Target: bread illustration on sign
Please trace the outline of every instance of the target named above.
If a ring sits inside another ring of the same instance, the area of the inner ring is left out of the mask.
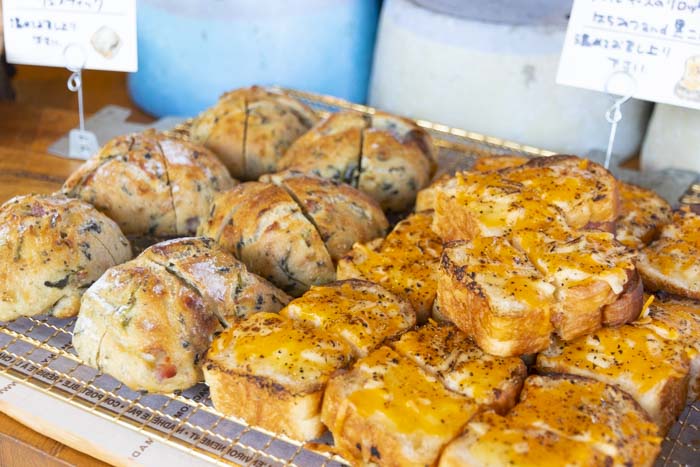
[[[397,336],[415,325],[415,316],[410,305],[377,285],[364,281],[350,280],[314,287],[302,297],[294,300],[278,314],[263,313],[257,314],[235,324],[216,338],[204,364],[205,381],[209,385],[214,406],[225,414],[243,418],[248,423],[304,441],[319,437],[325,430],[321,420],[321,403],[327,382],[334,372],[347,366],[355,357],[366,355],[386,340]]]
[[[60,318],[74,317],[78,312],[81,297],[84,291],[108,269],[129,260],[131,256],[131,246],[115,222],[99,212],[87,203],[58,194],[54,195],[26,195],[12,198],[0,206],[0,321],[10,321],[20,317],[46,314]]]
[[[204,145],[218,155],[234,178],[246,181],[255,180],[263,174],[278,171],[278,162],[293,142],[316,123],[317,117],[311,109],[297,100],[282,92],[273,92],[257,86],[233,90],[223,95],[216,104],[195,118],[191,126],[190,137],[193,142]]]
[[[278,170],[311,174],[350,184],[376,200],[383,209],[394,212],[401,212],[411,209],[418,191],[428,185],[436,167],[435,151],[429,133],[411,120],[379,112],[370,116],[350,111],[333,113],[320,122],[292,145],[278,164]]]
[[[115,377],[132,389],[161,393],[187,389],[202,380],[201,364],[214,333],[244,317],[259,312],[276,312],[286,304],[289,298],[264,280],[248,272],[243,265],[230,255],[216,247],[210,239],[181,238],[152,246],[135,259],[110,269],[85,292],[74,331],[73,345],[81,359],[102,371]]]
[[[154,131],[147,131],[142,133],[119,137],[110,141],[93,157],[75,171],[65,182],[62,191],[67,196],[81,199],[94,205],[97,209],[116,221],[126,235],[176,236],[193,235],[202,219],[206,214],[215,194],[236,184],[218,158],[207,149],[179,139],[170,138]]]
[[[373,200],[351,187],[316,177],[299,176],[286,179],[271,178],[278,183],[247,182],[216,196],[206,220],[199,229],[199,234],[212,238],[226,250],[232,253],[252,271],[264,277],[293,296],[302,295],[311,285],[319,285],[335,280],[335,268],[333,260],[340,257],[356,242],[365,242],[384,235],[388,223],[383,213]]]

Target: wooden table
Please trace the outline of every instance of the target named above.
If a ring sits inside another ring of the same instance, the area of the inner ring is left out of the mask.
[[[76,95],[66,90],[66,81],[70,74],[66,69],[25,66],[16,66],[17,73],[12,82],[16,98],[14,103],[0,102],[0,204],[13,196],[30,192],[51,193],[60,187],[63,181],[81,162],[47,154],[47,147],[78,124]],[[59,466],[63,467],[78,466],[102,467],[106,464],[28,428],[0,412],[0,466],[7,467]],[[128,95],[125,74],[121,73],[88,70],[83,73],[86,113],[91,114],[109,104],[119,105],[131,109],[133,121],[148,122],[154,120],[135,106]]]

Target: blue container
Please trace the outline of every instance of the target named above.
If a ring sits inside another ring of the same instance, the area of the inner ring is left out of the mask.
[[[138,35],[139,71],[129,76],[129,89],[134,100],[146,111],[157,116],[170,115],[191,116],[212,105],[224,91],[253,84],[270,85],[274,84],[337,96],[356,102],[365,102],[379,9],[380,0],[138,0]]]

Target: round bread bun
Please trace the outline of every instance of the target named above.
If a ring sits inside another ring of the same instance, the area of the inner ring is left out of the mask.
[[[278,164],[279,170],[311,174],[347,183],[372,197],[385,211],[402,212],[412,207],[418,191],[428,185],[436,166],[432,140],[428,132],[410,120],[380,112],[370,116],[351,111],[344,111],[329,115],[292,145]]]
[[[20,317],[47,314],[60,318],[75,316],[78,312],[81,297],[85,289],[101,276],[104,271],[131,258],[130,246],[117,224],[85,202],[58,195],[27,195],[15,197],[0,206],[0,321],[9,321]]]
[[[281,92],[271,92],[256,86],[232,91],[223,95],[214,106],[206,110],[194,120],[190,132],[191,140],[207,147],[217,154],[235,178],[242,180],[255,180],[263,174],[277,171],[278,161],[294,141],[303,134],[317,121],[317,117],[311,109],[295,99]]]
[[[224,166],[213,153],[204,148],[180,139],[169,138],[153,130],[142,133],[119,137],[110,141],[92,158],[80,167],[67,179],[62,190],[67,196],[79,198],[92,204],[99,210],[117,222],[126,235],[178,236],[194,234],[213,199],[215,193],[229,188],[236,184]]]
[[[231,252],[252,271],[264,277],[292,296],[300,296],[312,285],[320,285],[335,280],[334,258],[339,258],[350,249],[355,242],[366,242],[384,234],[389,223],[378,205],[366,196],[349,186],[314,177],[301,176],[286,178],[279,176],[267,177],[275,183],[259,182],[247,182],[218,195],[210,211],[210,216],[200,227],[199,234],[212,238],[226,250]]]
[[[85,292],[74,331],[73,344],[79,356],[90,365],[113,376],[134,390],[165,393],[188,388],[202,380],[201,362],[215,332],[250,314],[262,311],[277,313],[291,298],[262,279],[248,272],[244,265],[215,245],[209,238],[182,238],[156,244],[131,261],[110,269]]]

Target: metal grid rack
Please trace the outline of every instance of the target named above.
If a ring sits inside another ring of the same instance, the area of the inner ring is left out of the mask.
[[[102,418],[143,433],[218,465],[253,465],[257,467],[289,465],[310,466],[340,466],[344,461],[323,445],[331,442],[330,437],[307,445],[246,425],[243,421],[225,417],[213,409],[207,388],[201,384],[179,394],[157,395],[134,392],[113,378],[83,364],[76,355],[71,344],[74,319],[62,320],[50,317],[21,318],[11,323],[0,324],[0,374],[43,391],[47,396],[62,400]],[[530,156],[548,156],[551,152],[420,120],[420,125],[430,130],[439,149],[440,166],[444,171],[469,165],[477,157],[496,154],[516,154]],[[656,464],[660,466],[697,465],[700,458],[700,402],[687,407],[667,436]],[[290,94],[304,101],[322,112],[350,109],[371,114],[376,110],[334,98],[297,91],[285,90]],[[694,198],[681,200],[687,202],[700,201]],[[700,185],[694,185],[698,196]]]

